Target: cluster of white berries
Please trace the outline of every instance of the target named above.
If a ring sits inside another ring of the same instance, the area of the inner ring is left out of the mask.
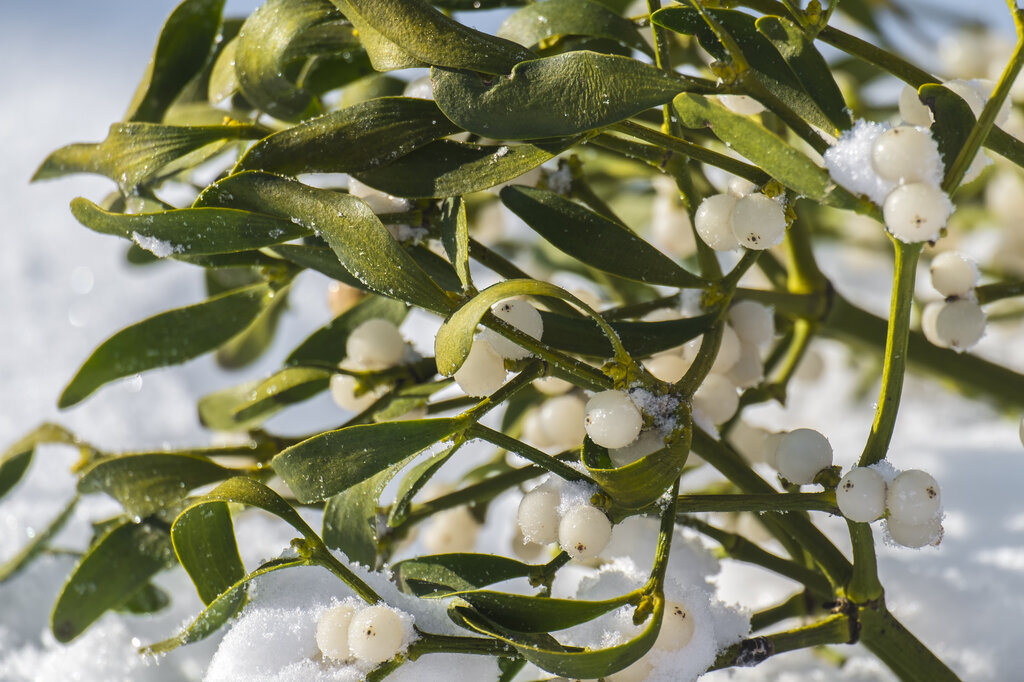
[[[557,541],[560,547],[574,559],[589,559],[598,556],[611,538],[612,525],[609,519],[601,510],[586,502],[580,501],[565,508],[559,487],[552,484],[544,484],[524,494],[518,509],[517,521],[524,540],[530,543],[545,545]]]
[[[648,660],[652,652],[674,652],[686,647],[692,639],[695,629],[695,622],[686,605],[678,601],[666,600],[661,626],[658,636],[651,650],[644,656],[626,668],[605,678],[609,682],[642,682],[648,679],[653,667]]]
[[[363,607],[354,600],[347,600],[324,611],[317,624],[316,635],[317,644],[324,657],[337,663],[353,663],[365,667],[374,667],[392,658],[408,645],[408,630],[403,620],[412,618],[384,604]]]
[[[354,371],[377,371],[389,369],[401,363],[406,354],[408,347],[398,328],[391,321],[381,318],[375,318],[364,322],[351,331],[346,341],[346,358],[339,364],[339,368]],[[360,393],[360,384],[357,378],[346,374],[336,374],[331,377],[330,386],[333,399],[342,408],[360,413],[388,391],[388,385],[380,385]]]
[[[852,521],[869,523],[885,515],[888,533],[895,543],[908,547],[917,548],[932,544],[938,544],[942,535],[941,516],[941,493],[938,483],[929,473],[915,469],[903,471],[887,482],[882,472],[872,467],[855,467],[842,477],[836,489],[836,500],[841,513]]]
[[[783,204],[761,193],[749,193],[738,195],[734,191],[710,196],[703,200],[695,213],[694,225],[699,236],[711,248],[718,251],[728,251],[741,246],[754,250],[764,250],[781,243],[788,225]]]
[[[518,360],[528,356],[529,352],[514,342],[489,329],[485,329],[476,338],[464,363],[454,375],[455,381],[467,395],[479,397],[489,396],[504,384],[506,376],[505,360]],[[511,299],[496,304],[491,311],[495,316],[533,338],[540,339],[543,332],[543,321],[539,312],[527,301]]]
[[[976,262],[965,254],[954,251],[946,251],[933,258],[930,270],[932,285],[946,300],[928,304],[923,311],[921,321],[922,331],[931,343],[961,352],[974,346],[983,336],[986,325],[986,316],[974,296],[974,291],[979,279],[979,271]]]

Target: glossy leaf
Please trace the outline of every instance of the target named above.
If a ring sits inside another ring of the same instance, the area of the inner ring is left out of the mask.
[[[145,517],[169,506],[182,499],[194,488],[235,476],[237,472],[220,466],[206,457],[190,454],[157,452],[124,455],[100,460],[83,471],[78,482],[78,491],[83,494],[106,493],[118,501],[129,515],[136,517]]]
[[[302,342],[284,361],[286,365],[328,364],[335,365],[345,358],[347,339],[353,330],[370,319],[385,319],[399,326],[408,314],[408,307],[402,303],[385,297],[368,296],[315,332]]]
[[[214,47],[221,21],[224,0],[184,0],[174,11],[164,25],[155,51],[144,76],[134,95],[125,117],[126,121],[160,122],[166,111],[193,77],[202,69]]]
[[[292,175],[309,172],[357,172],[383,165],[427,143],[459,131],[441,112],[433,101],[400,97],[384,97],[371,100],[312,119],[264,138],[251,147],[236,165],[234,172],[246,170],[263,170]]]
[[[300,501],[306,503],[316,502],[337,494],[360,482],[458,432],[466,425],[458,419],[426,419],[411,421],[358,425],[322,433],[286,449],[275,457],[272,464],[274,469],[288,484]]]
[[[852,127],[851,115],[841,91],[832,74],[831,68],[820,53],[797,25],[787,18],[776,16],[765,16],[758,19],[755,24],[758,31],[770,40],[796,76],[805,91],[813,97],[816,104],[838,130],[846,130]]]
[[[684,126],[691,128],[709,127],[716,136],[737,152],[748,159],[781,183],[799,194],[818,200],[823,199],[830,189],[829,174],[803,153],[791,146],[780,137],[750,118],[733,113],[721,105],[701,96],[684,93],[673,100],[672,104]]]
[[[629,353],[637,357],[643,357],[674,348],[706,332],[714,323],[713,315],[703,315],[697,317],[653,322],[613,321],[609,323]],[[593,321],[585,318],[572,318],[543,310],[541,314],[544,321],[544,343],[563,351],[596,357],[607,358],[613,354],[613,349],[607,338]]]
[[[239,88],[249,102],[256,108],[280,119],[287,120],[301,119],[318,111],[319,105],[310,93],[298,87],[286,74],[290,45],[303,32],[335,13],[334,7],[326,0],[267,0],[247,18],[239,33],[234,50],[234,66]]]
[[[358,13],[348,0],[330,0],[354,26],[366,51],[374,70],[381,72],[410,68],[427,67],[427,63],[421,61],[384,35]]]
[[[71,202],[71,210],[77,220],[92,230],[129,239],[159,257],[212,255],[252,250],[274,245],[312,234],[311,230],[279,217],[228,208],[195,208],[175,209],[158,213],[138,214],[116,213],[105,211],[87,199],[77,198]]]
[[[405,521],[414,498],[457,450],[458,446],[453,446],[426,458],[421,462],[410,468],[399,483],[395,496],[395,501],[392,505],[387,520],[388,526],[395,527]]]
[[[114,609],[120,612],[136,615],[144,615],[158,612],[168,607],[171,602],[170,596],[163,590],[157,587],[150,581],[142,586],[127,600]]]
[[[0,584],[12,578],[29,565],[34,558],[47,548],[50,542],[64,527],[76,508],[79,499],[77,494],[41,532],[37,531],[23,548],[0,564]]]
[[[82,143],[68,145],[51,153],[34,174],[33,181],[55,178],[74,173],[89,173],[103,175],[117,182],[123,190],[127,191],[160,173],[166,176],[200,160],[187,155],[215,142],[262,137],[267,132],[261,126],[233,122],[226,125],[172,126],[138,122],[113,123],[104,142],[92,144]],[[219,147],[213,147],[209,153],[216,152]],[[177,159],[187,163],[174,164]]]
[[[379,190],[396,196],[412,198],[450,197],[468,194],[510,181],[539,166],[575,144],[577,139],[552,141],[538,144],[488,145],[456,142],[451,140],[438,140],[412,152],[383,167],[355,174],[360,181]]]
[[[403,591],[420,596],[438,596],[459,591],[475,589],[512,579],[530,576],[536,567],[502,556],[490,554],[454,553],[448,554],[422,556],[401,561],[395,564],[392,569],[396,582]]]
[[[435,101],[447,117],[467,131],[497,139],[534,139],[576,135],[621,121],[652,107],[669,102],[677,93],[698,88],[687,76],[668,73],[654,66],[630,58],[585,51],[574,51],[550,57],[517,63],[510,76],[488,77],[475,72],[436,68],[432,69]]]
[[[59,425],[51,423],[44,423],[20,439],[6,450],[0,458],[0,498],[7,494],[22,478],[30,465],[35,453],[36,447],[42,444],[51,443],[73,445],[78,443],[77,438],[70,432]]]
[[[228,431],[235,430],[248,430],[257,427],[269,418],[286,407],[309,399],[328,388],[331,372],[323,369],[300,367],[292,367],[280,371],[263,380],[250,382],[204,396],[197,404],[201,422],[209,428]]]
[[[327,546],[341,550],[350,560],[372,568],[377,568],[378,556],[378,509],[380,494],[405,463],[403,460],[329,498],[324,508],[323,527],[323,539]]]
[[[261,284],[226,293],[199,304],[176,309],[154,316],[120,331],[100,345],[85,362],[60,396],[58,407],[65,408],[80,402],[101,386],[111,381],[155,368],[178,364],[215,349],[246,328],[264,306],[270,288]]]
[[[245,577],[244,565],[239,555],[229,508],[225,502],[192,506],[180,514],[171,528],[171,537],[174,549],[179,562],[187,572],[204,604],[208,606],[216,599]]]
[[[760,84],[811,124],[827,130],[833,127],[831,123],[771,41],[757,30],[755,17],[740,11],[708,8],[707,12],[730,34],[739,46]],[[729,61],[729,53],[697,11],[688,7],[666,7],[652,14],[652,22],[670,30],[696,36],[702,47],[718,60]]]
[[[334,252],[329,247],[315,246],[300,244],[283,244],[273,247],[273,252],[284,259],[302,267],[317,271],[327,276],[359,289],[366,290],[366,285],[357,279],[342,266]]]
[[[449,299],[444,293],[391,235],[365,202],[351,195],[311,187],[283,177],[255,171],[245,171],[212,185],[196,200],[199,205],[228,205],[297,221],[301,225],[314,231],[331,246],[342,266],[372,291],[442,313],[450,309]]]
[[[159,571],[173,564],[174,557],[168,533],[145,523],[138,524],[125,522],[116,525],[97,540],[79,561],[62,589],[51,617],[51,629],[58,642],[66,643],[77,637],[109,609],[117,607],[128,599]]]
[[[551,191],[523,186],[507,186],[501,190],[501,201],[528,225],[561,251],[596,269],[630,279],[648,283],[679,287],[697,287],[704,281],[683,268],[627,228]]]
[[[497,33],[500,37],[514,41],[528,48],[561,36],[587,36],[611,39],[653,57],[653,52],[632,22],[613,12],[601,4],[587,0],[547,0],[546,2],[529,5],[510,15],[502,24]]]
[[[293,280],[289,279],[277,287],[265,306],[245,329],[216,350],[215,358],[218,365],[228,369],[237,369],[255,362],[270,346],[274,339],[281,316],[288,306],[288,300]]]
[[[481,590],[454,593],[446,596],[457,597],[471,604],[475,611],[494,623],[514,631],[532,633],[546,633],[564,629],[588,622],[629,602],[629,595],[603,601],[591,601],[532,596]]]
[[[508,74],[514,65],[533,56],[529,51],[512,42],[468,28],[435,9],[422,0],[346,0],[345,4],[389,41],[398,46],[410,56],[425,64],[496,74]],[[344,13],[346,9],[336,2]],[[355,23],[355,19],[346,14]]]
[[[441,208],[441,232],[442,242],[450,262],[454,267],[462,286],[462,290],[467,292],[473,290],[469,261],[469,234],[465,203],[461,197],[455,197],[445,201]]]
[[[934,119],[931,131],[937,143],[944,165],[944,172],[948,172],[965,143],[976,122],[970,106],[960,97],[947,88],[937,84],[926,84],[919,89],[919,99],[932,110]]]

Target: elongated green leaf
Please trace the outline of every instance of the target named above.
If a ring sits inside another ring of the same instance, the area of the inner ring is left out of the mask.
[[[418,557],[397,562],[392,568],[397,583],[403,591],[420,596],[449,594],[458,591],[475,589],[511,579],[530,576],[535,567],[499,555],[463,553],[446,554]]]
[[[124,118],[128,121],[160,122],[165,112],[193,77],[201,70],[215,46],[216,37],[220,26],[224,0],[184,0],[174,11],[164,25],[154,54]]]
[[[445,596],[457,597],[471,604],[475,611],[496,624],[514,631],[532,633],[546,633],[568,628],[590,621],[629,602],[629,595],[603,601],[590,601],[521,595],[482,590],[453,593]]]
[[[234,171],[263,170],[292,175],[307,172],[354,172],[367,170],[387,163],[427,143],[459,131],[441,112],[433,101],[400,97],[382,97],[357,104],[305,122],[265,138],[253,145],[237,164]]]
[[[168,166],[173,162],[201,148],[220,141],[263,137],[267,130],[252,124],[232,123],[226,125],[172,126],[139,122],[113,123],[104,142],[93,144],[74,144],[63,147],[51,153],[34,174],[33,181],[54,178],[74,173],[89,173],[103,175],[115,181],[126,191],[153,177],[163,170],[164,175],[180,170],[176,165]]]
[[[97,540],[77,564],[61,592],[51,616],[51,629],[58,642],[68,642],[78,636],[109,609],[116,607],[127,600],[159,571],[173,564],[174,556],[169,536],[165,530],[158,529],[146,523],[139,524],[124,522],[116,525]]]
[[[272,466],[302,502],[316,502],[341,492],[358,483],[458,432],[467,425],[462,421],[457,419],[426,419],[420,420],[351,426],[312,437],[283,451],[274,458]]]
[[[245,577],[244,565],[239,555],[228,504],[221,502],[190,507],[180,514],[171,528],[171,537],[175,553],[180,563],[188,573],[203,603],[208,606],[216,599]]]
[[[818,200],[823,199],[828,192],[830,183],[827,172],[815,164],[810,158],[787,143],[783,139],[751,119],[734,113],[702,96],[684,93],[673,100],[672,104],[684,126],[691,128],[709,127],[717,137],[787,187],[802,195]]]
[[[703,315],[698,317],[652,322],[613,321],[609,323],[619,337],[623,345],[632,356],[641,357],[671,349],[708,331],[715,321],[712,315]],[[596,357],[608,358],[613,354],[613,349],[607,338],[593,321],[585,318],[571,318],[542,310],[541,314],[544,321],[544,342],[563,351]]]
[[[331,372],[327,370],[301,367],[294,367],[284,369],[261,381],[250,382],[204,396],[197,405],[201,421],[207,427],[220,430],[247,430],[257,427],[270,417],[286,407],[307,400],[328,388]]]
[[[83,494],[105,493],[118,500],[130,516],[145,517],[182,499],[194,488],[235,476],[238,472],[219,466],[208,458],[188,453],[168,453],[158,452],[126,455],[100,460],[83,471],[78,482],[78,491]]]
[[[529,5],[508,16],[498,30],[497,35],[529,48],[559,36],[587,36],[611,39],[653,57],[653,52],[631,21],[620,16],[601,4],[587,0],[547,0],[546,2]]]
[[[280,176],[254,171],[248,171],[232,176],[211,186],[197,200],[198,205],[227,205],[286,218],[314,231],[331,246],[342,266],[372,291],[435,311],[444,312],[450,309],[449,299],[445,294],[391,235],[369,207],[360,199],[351,195],[314,188]]]
[[[367,290],[366,285],[357,279],[342,266],[334,252],[329,247],[313,246],[302,244],[284,244],[273,247],[274,253],[284,259],[302,267],[311,269],[361,290]]]
[[[919,99],[933,111],[934,122],[931,128],[944,163],[944,168],[947,173],[965,143],[976,121],[970,106],[960,97],[947,88],[937,84],[926,84],[919,89]]]
[[[156,655],[165,654],[183,645],[202,640],[210,636],[241,610],[247,600],[247,589],[250,582],[259,577],[277,570],[309,565],[309,561],[305,559],[276,559],[265,563],[257,569],[240,580],[212,601],[184,631],[175,637],[141,648],[140,653],[148,655]]]
[[[79,499],[76,494],[64,508],[49,524],[42,532],[36,532],[27,545],[11,557],[0,564],[0,584],[15,576],[22,570],[41,552],[46,549],[50,542],[63,528],[73,513]]]
[[[555,674],[573,678],[591,679],[606,676],[629,665],[637,660],[653,646],[659,632],[664,610],[664,600],[658,597],[654,601],[654,611],[646,627],[641,634],[626,643],[603,649],[584,649],[562,646],[549,635],[516,632],[503,627],[467,607],[453,603],[448,612],[455,621],[476,632],[499,639],[513,646],[522,656],[542,669]]]
[[[546,162],[577,142],[576,138],[569,140],[560,140],[537,144],[483,145],[445,140],[438,140],[412,152],[381,168],[355,173],[356,177],[367,185],[396,196],[414,198],[452,197],[479,191],[514,179]]]
[[[668,73],[654,66],[629,58],[586,51],[575,51],[517,64],[509,77],[484,77],[474,72],[432,68],[435,100],[447,117],[466,130],[497,139],[535,139],[575,135],[621,121],[649,108],[668,102],[678,93],[689,90],[703,91],[689,77]]]
[[[456,445],[427,458],[410,469],[400,482],[395,497],[395,501],[390,510],[387,522],[389,526],[394,527],[399,525],[406,519],[414,497],[429,481],[432,477],[451,457],[458,450]]]
[[[473,289],[469,263],[469,234],[465,203],[460,196],[446,200],[442,205],[441,227],[442,243],[448,256],[449,260],[454,267],[462,286],[462,290],[467,292]]]
[[[565,253],[596,269],[630,279],[649,283],[680,287],[699,287],[703,280],[686,270],[625,227],[551,191],[521,186],[507,186],[501,190],[501,201],[513,212],[549,242]]]
[[[347,340],[353,330],[368,320],[381,318],[391,322],[397,326],[401,324],[408,312],[407,306],[393,299],[375,296],[368,296],[312,334],[297,347],[292,352],[284,361],[286,365],[298,365],[324,363],[334,365],[344,359]]]
[[[388,40],[412,57],[425,64],[478,71],[484,73],[507,74],[516,63],[533,57],[532,53],[515,43],[468,28],[438,11],[422,0],[346,0],[345,5]],[[344,13],[346,8],[340,3],[336,3]],[[345,15],[357,25],[355,17]]]
[[[218,366],[230,369],[237,369],[248,365],[257,360],[270,346],[273,341],[282,314],[287,308],[293,280],[289,279],[286,283],[278,286],[273,292],[272,297],[247,327],[241,332],[217,349],[215,356]]]
[[[427,67],[427,63],[421,61],[384,35],[358,13],[348,0],[331,0],[334,4],[354,26],[374,70],[381,72],[410,68]]]
[[[832,128],[831,123],[771,41],[757,30],[755,17],[740,11],[708,8],[707,12],[730,34],[739,46],[760,84],[807,121],[825,130]],[[668,7],[657,11],[651,16],[654,23],[677,32],[696,36],[702,47],[716,59],[729,61],[729,54],[712,30],[696,10],[688,7]]]
[[[79,443],[73,434],[57,424],[49,423],[44,423],[10,446],[0,457],[0,498],[7,494],[23,477],[32,461],[37,445],[49,443],[66,444],[70,445]]]
[[[144,615],[159,612],[170,605],[171,599],[167,592],[155,586],[151,581],[141,587],[127,600],[115,608],[116,611],[136,615]]]
[[[815,103],[838,130],[846,130],[852,127],[851,115],[841,92],[832,74],[832,69],[799,27],[789,19],[777,16],[763,16],[756,21],[756,28],[763,35],[769,39],[792,70],[807,93],[813,98]]]
[[[102,343],[85,362],[63,392],[58,403],[58,407],[65,408],[78,403],[106,383],[127,376],[159,367],[179,364],[217,348],[247,327],[263,307],[270,291],[268,286],[261,284],[226,293],[198,304],[165,312],[126,328]]]
[[[77,198],[71,202],[71,210],[77,220],[94,231],[127,238],[158,257],[210,255],[246,251],[270,246],[312,234],[311,230],[279,217],[228,208],[186,208],[146,214],[125,214],[105,211],[87,199]]]
[[[239,88],[249,102],[256,108],[280,119],[293,120],[307,117],[319,111],[319,105],[310,93],[298,87],[286,74],[290,46],[295,39],[309,28],[335,14],[335,8],[326,0],[268,0],[247,18],[240,31],[234,50],[234,65]]]
[[[378,507],[380,494],[405,463],[404,460],[372,476],[329,498],[324,508],[323,529],[323,539],[327,546],[341,550],[350,560],[375,569],[378,562]]]

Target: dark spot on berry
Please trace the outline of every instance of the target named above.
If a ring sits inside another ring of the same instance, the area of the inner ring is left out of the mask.
[[[933,487],[929,486],[929,487],[925,489],[927,494],[930,499],[934,499],[938,494],[936,490]]]

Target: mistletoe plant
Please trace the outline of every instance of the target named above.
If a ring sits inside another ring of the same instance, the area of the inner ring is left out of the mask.
[[[176,261],[203,269],[210,298],[142,321],[113,335],[90,355],[59,398],[62,409],[79,403],[108,382],[213,352],[224,366],[245,366],[269,347],[296,278],[309,269],[331,278],[335,317],[294,349],[272,376],[207,395],[197,405],[206,428],[244,434],[241,444],[177,451],[108,454],[50,423],[32,432],[0,459],[0,495],[16,485],[40,443],[78,446],[78,494],[106,493],[122,504],[124,514],[101,522],[52,609],[52,634],[71,642],[109,609],[156,610],[169,599],[150,579],[180,563],[207,606],[183,632],[143,650],[158,653],[208,637],[245,610],[254,578],[298,566],[319,566],[338,576],[350,597],[322,615],[317,634],[322,666],[351,666],[375,680],[422,656],[451,653],[496,657],[504,681],[530,669],[575,678],[642,679],[674,656],[690,657],[699,670],[744,666],[802,647],[860,642],[904,680],[947,680],[956,676],[889,613],[876,569],[877,519],[900,545],[923,546],[941,539],[941,487],[928,473],[885,466],[908,364],[949,378],[960,389],[1013,407],[1024,403],[1024,376],[964,353],[985,330],[983,305],[1024,292],[998,263],[983,267],[994,283],[978,286],[978,267],[958,253],[934,259],[935,286],[948,298],[925,309],[921,332],[911,329],[917,264],[927,242],[942,244],[957,188],[984,166],[982,146],[1024,167],[1024,144],[999,128],[1022,60],[1019,41],[993,84],[941,80],[886,49],[869,2],[758,0],[629,3],[621,0],[269,0],[246,19],[222,18],[223,0],[184,0],[166,22],[150,65],[125,117],[101,143],[68,145],[46,158],[35,179],[85,172],[110,177],[119,189],[99,204],[78,197],[70,209],[86,228],[127,239],[131,262]],[[822,336],[871,349],[883,359],[881,391],[857,468],[842,472],[825,437],[809,428],[773,435],[741,420],[746,407],[785,398],[810,342]],[[751,616],[749,636],[716,634],[706,606],[688,600],[668,568],[682,526],[720,545],[720,555],[779,573],[802,587],[788,599]],[[857,215],[879,220],[874,246],[891,248],[895,264],[889,319],[877,318],[839,295],[815,262],[814,242],[849,239]],[[614,527],[637,517],[654,518],[658,537],[647,579],[614,596],[553,598],[551,585],[562,569],[598,562]],[[300,536],[274,560],[249,568],[240,559],[232,521],[254,506],[280,518]],[[263,428],[268,418],[328,390],[352,415],[337,428],[294,439]],[[388,573],[403,593],[442,604],[464,635],[431,631],[382,598],[357,564]],[[473,551],[473,535],[483,520],[517,525],[519,558]],[[399,329],[412,307],[437,317],[433,357],[414,353]],[[897,107],[867,104],[863,88],[893,76],[906,84],[896,127],[866,121],[895,118]],[[0,570],[6,580],[44,550],[76,505],[77,495],[53,524]],[[632,626],[601,642],[559,633],[616,612]],[[848,557],[816,527],[812,512],[846,516],[853,549]],[[452,12],[510,7],[496,36],[467,28]],[[495,238],[493,225],[499,205],[537,233],[533,241]],[[753,513],[772,541],[715,522],[706,512]],[[521,496],[517,520],[488,518],[489,503],[507,492]],[[461,458],[465,477],[431,497],[427,482]],[[190,205],[172,205],[162,197],[170,186],[192,190]],[[839,13],[875,40],[860,39],[831,25]],[[433,554],[410,555],[406,541],[422,526],[421,543]],[[429,76],[410,83],[388,72],[429,68]],[[214,164],[220,174],[206,187],[192,171]],[[587,287],[570,291],[547,280],[568,274]],[[1021,39],[1024,15],[1009,3]],[[520,590],[488,589],[516,578]],[[690,472],[720,471],[715,483]],[[969,187],[957,203],[978,203]],[[702,636],[711,655],[692,648]],[[766,481],[765,460],[779,473]],[[803,624],[778,631],[793,616]]]

